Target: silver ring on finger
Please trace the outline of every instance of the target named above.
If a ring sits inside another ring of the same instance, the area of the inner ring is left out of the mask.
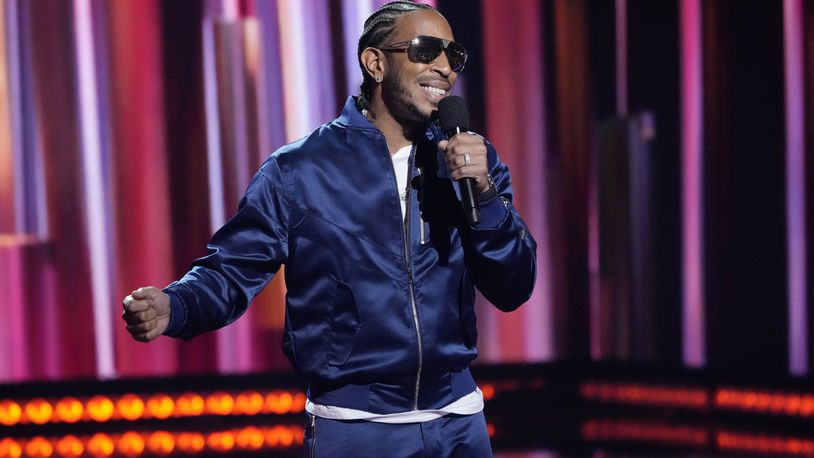
[[[463,158],[464,156],[464,166],[467,166],[471,164],[471,158],[469,154],[470,153],[464,153]]]

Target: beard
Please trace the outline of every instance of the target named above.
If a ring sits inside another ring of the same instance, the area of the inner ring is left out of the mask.
[[[401,79],[396,78],[392,79],[385,79],[382,83],[382,98],[391,114],[400,122],[416,122],[425,123],[432,121],[432,111],[424,113],[415,103],[412,96],[407,87],[403,85]]]

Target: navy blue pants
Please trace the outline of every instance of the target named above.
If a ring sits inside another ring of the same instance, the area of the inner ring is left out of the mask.
[[[306,414],[307,422],[304,439],[304,457],[329,457],[334,458],[353,457],[398,458],[417,457],[426,458],[445,457],[488,458],[493,456],[484,417],[482,412],[477,414],[464,416],[451,414],[428,422],[405,424],[387,424],[364,421],[343,421],[320,418],[313,419],[310,414]]]

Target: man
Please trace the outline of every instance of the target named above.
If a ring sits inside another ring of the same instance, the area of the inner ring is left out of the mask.
[[[357,51],[364,79],[359,97],[350,97],[339,118],[271,155],[253,179],[236,215],[212,237],[207,256],[196,261],[188,274],[162,291],[152,287],[140,288],[124,299],[126,328],[137,340],[149,341],[163,334],[186,339],[225,325],[239,317],[282,264],[286,264],[286,319],[283,348],[292,364],[308,383],[306,456],[466,456],[492,456],[482,410],[484,401],[466,366],[477,356],[473,284],[499,309],[510,312],[529,298],[535,279],[535,243],[511,204],[510,172],[480,135],[462,133],[445,140],[432,120],[440,100],[448,95],[467,57],[464,48],[455,42],[450,26],[434,8],[405,1],[387,3],[367,20]],[[474,178],[480,198],[481,221],[470,226],[465,220],[452,182],[464,177]]]

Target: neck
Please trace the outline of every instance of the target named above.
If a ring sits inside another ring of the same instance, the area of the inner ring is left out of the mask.
[[[376,98],[371,104],[371,108],[376,114],[375,118],[368,116],[370,120],[384,135],[391,155],[396,153],[400,149],[413,143],[422,130],[422,126],[418,123],[413,122],[407,123],[398,121],[391,113],[382,102],[380,98]]]

